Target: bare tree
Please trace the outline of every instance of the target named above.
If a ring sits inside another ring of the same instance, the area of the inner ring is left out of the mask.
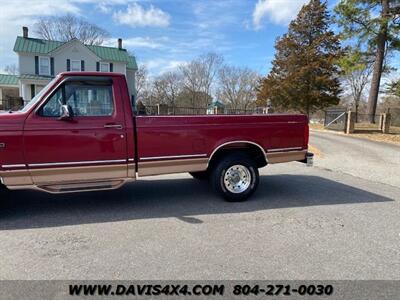
[[[186,92],[185,94],[189,97],[190,106],[195,107],[196,103],[199,106],[198,92],[201,90],[201,77],[200,73],[201,65],[196,61],[192,61],[185,65],[181,65],[179,68],[182,74],[183,80],[183,85]]]
[[[57,40],[65,42],[74,39],[79,39],[82,43],[90,45],[101,45],[105,39],[109,37],[109,33],[105,30],[96,25],[75,17],[75,16],[68,14],[68,15],[57,17],[40,18],[38,22],[35,25],[35,32],[42,38],[48,40]]]
[[[353,99],[354,107],[355,108],[356,122],[358,121],[358,114],[363,94],[368,83],[369,83],[370,79],[373,69],[373,60],[368,53],[364,53],[358,48],[353,48],[355,49],[348,48],[346,53],[347,54],[340,58],[338,62],[340,66],[342,74],[342,85],[344,85],[344,90],[349,92]]]
[[[355,109],[356,117],[356,122],[358,122],[358,117],[359,107],[366,87],[370,80],[370,76],[372,72],[372,64],[365,68],[366,69],[357,70],[343,77],[345,83],[347,83],[350,88],[353,101]]]
[[[154,80],[153,84],[155,95],[159,99],[159,103],[165,103],[171,106],[176,106],[176,101],[178,96],[182,90],[182,82],[181,78],[182,78],[180,74],[174,71],[170,71],[163,74],[159,76]]]
[[[16,64],[10,64],[12,65],[7,65],[4,69],[5,72],[10,75],[18,75],[19,73],[18,68]]]
[[[208,95],[212,94],[212,90],[215,83],[218,72],[223,62],[223,57],[215,53],[208,53],[197,58],[187,64],[179,66],[183,79],[183,86],[190,96],[190,102],[193,107],[207,107],[209,103],[209,99]]]
[[[260,78],[259,74],[247,68],[241,68],[225,65],[219,72],[219,84],[218,95],[219,99],[226,103],[231,109],[240,109],[245,110],[255,106],[255,102],[257,97],[257,89]]]

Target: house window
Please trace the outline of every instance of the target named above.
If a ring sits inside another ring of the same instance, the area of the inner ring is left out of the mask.
[[[81,71],[81,61],[79,60],[71,60],[71,71]]]
[[[40,57],[39,60],[39,74],[42,75],[50,75],[50,58],[48,57]]]
[[[100,71],[103,72],[108,72],[110,71],[110,67],[109,63],[107,63],[101,62],[100,65]]]

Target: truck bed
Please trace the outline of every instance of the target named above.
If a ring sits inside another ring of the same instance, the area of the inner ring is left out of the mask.
[[[270,115],[214,115],[192,116],[136,116],[137,148],[137,159],[139,163],[139,175],[150,175],[167,173],[171,171],[168,165],[177,163],[173,161],[180,158],[210,158],[215,150],[221,146],[234,141],[236,146],[240,142],[247,142],[261,147],[271,163],[282,162],[304,158],[308,142],[308,121],[305,115],[272,114]],[[166,161],[170,161],[165,169],[161,169],[160,164],[149,171],[145,166],[152,161]],[[279,153],[291,152],[287,159],[277,158]],[[298,151],[297,156],[293,157],[294,151]],[[200,168],[204,167],[204,163]]]

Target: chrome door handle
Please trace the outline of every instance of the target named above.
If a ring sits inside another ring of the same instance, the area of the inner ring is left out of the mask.
[[[123,129],[123,126],[119,124],[108,124],[104,125],[104,128],[112,128],[119,129]]]

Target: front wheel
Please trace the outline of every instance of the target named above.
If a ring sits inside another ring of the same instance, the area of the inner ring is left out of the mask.
[[[246,201],[255,191],[259,182],[259,176],[258,169],[254,161],[247,155],[240,153],[235,153],[223,158],[214,168],[211,175],[211,183],[214,190],[228,201],[233,202]]]

